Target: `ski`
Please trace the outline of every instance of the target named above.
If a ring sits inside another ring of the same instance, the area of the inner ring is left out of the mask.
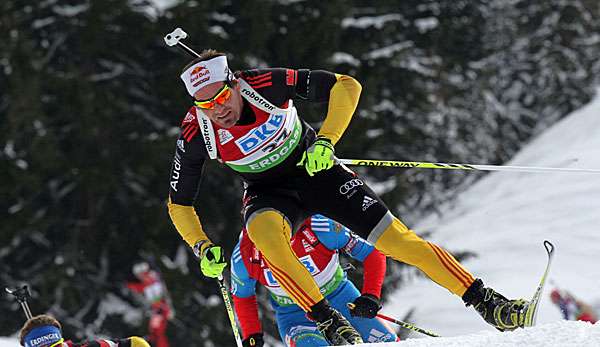
[[[554,246],[550,241],[545,240],[543,244],[546,250],[548,258],[545,270],[542,276],[534,294],[526,310],[525,314],[524,323],[523,327],[531,327],[535,325],[536,321],[540,298],[543,291],[544,286],[548,276],[553,257],[554,251]]]

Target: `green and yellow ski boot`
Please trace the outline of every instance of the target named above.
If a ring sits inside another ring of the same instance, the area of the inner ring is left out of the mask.
[[[491,288],[484,287],[483,282],[478,278],[467,290],[462,297],[467,306],[473,306],[476,311],[482,316],[485,321],[500,331],[511,331],[525,326],[525,319],[529,303],[528,301],[523,299],[513,300],[509,300],[502,295],[498,293]]]
[[[340,312],[331,307],[325,299],[324,299],[312,307],[312,311],[306,314],[308,318],[316,322],[317,328],[319,331],[332,346],[338,346],[359,344],[364,343],[360,335]]]

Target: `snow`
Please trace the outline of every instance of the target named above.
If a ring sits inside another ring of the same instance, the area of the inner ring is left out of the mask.
[[[535,347],[574,347],[598,345],[600,341],[600,325],[593,325],[589,323],[570,321],[563,321],[546,324],[532,328],[518,330],[510,333],[506,333],[487,331],[456,337],[429,338],[417,339],[410,339],[397,343],[371,344],[363,344],[358,346],[366,346],[383,347],[388,346],[411,347],[508,347],[520,346]]]
[[[400,42],[376,49],[373,50],[367,54],[364,55],[364,59],[376,59],[389,58],[396,53],[400,51],[406,50],[413,47],[414,45],[413,41],[403,41],[405,42]]]
[[[0,347],[17,347],[21,345],[18,342],[18,337],[16,336],[12,338],[10,337],[0,337]]]
[[[175,6],[179,3],[179,0],[152,0],[148,1],[160,12],[163,12]]]
[[[478,256],[463,260],[463,265],[490,286],[510,298],[522,297],[528,298],[533,294],[547,258],[541,242],[546,239],[554,243],[556,253],[545,294],[542,299],[538,319],[543,331],[552,331],[552,340],[556,337],[553,329],[568,329],[556,324],[561,318],[559,310],[550,302],[547,289],[556,286],[568,290],[581,300],[594,305],[600,300],[600,268],[593,266],[600,250],[600,234],[596,228],[600,223],[600,178],[599,174],[573,173],[533,173],[497,172],[488,175],[461,194],[453,206],[444,209],[440,217],[434,214],[414,227],[417,232],[431,231],[432,235],[429,239],[452,251],[474,251]],[[600,169],[600,97],[596,96],[589,104],[573,113],[543,133],[522,149],[507,165]],[[386,304],[382,312],[394,317],[402,317],[412,306],[416,308],[412,323],[445,336],[456,336],[482,331],[481,339],[489,339],[496,335],[485,335],[495,331],[470,308],[466,308],[460,299],[423,277],[416,277],[408,287],[399,289]],[[584,334],[595,341],[585,345],[600,345],[599,328],[594,328],[595,333]],[[578,329],[585,326],[568,324],[569,328]],[[430,344],[416,344],[415,346],[430,346]]]
[[[341,24],[342,28],[349,28],[349,27],[365,29],[366,28],[373,27],[377,29],[381,29],[386,23],[396,21],[406,24],[407,21],[402,14],[397,13],[388,14],[375,16],[365,16],[357,18],[353,18],[349,17],[343,19]]]
[[[350,65],[354,67],[359,67],[361,64],[360,60],[351,55],[351,54],[343,52],[335,52],[329,60],[331,63],[336,64],[336,65],[345,63]]]
[[[425,33],[429,31],[434,29],[439,26],[439,22],[438,18],[434,17],[429,17],[427,18],[423,18],[415,20],[415,25],[418,29],[420,33]]]
[[[130,0],[130,4],[136,6],[150,18],[155,20],[162,15],[167,11],[178,4],[180,0],[152,0],[146,1],[134,0]]]
[[[75,6],[67,5],[56,5],[52,7],[53,12],[63,17],[74,17],[88,10],[90,6],[89,4],[82,4],[78,5],[73,5]]]
[[[358,346],[384,347],[388,346],[411,347],[462,347],[466,346],[475,347],[504,347],[521,345],[531,347],[573,347],[598,345],[600,341],[600,325],[571,321],[561,321],[506,333],[487,331],[456,337],[427,338],[409,339],[396,343],[362,344]],[[18,347],[17,337],[0,338],[0,347]]]

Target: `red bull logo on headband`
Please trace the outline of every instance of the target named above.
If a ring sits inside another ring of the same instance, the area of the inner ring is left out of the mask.
[[[216,82],[228,80],[230,72],[228,66],[226,56],[218,56],[208,60],[199,62],[187,68],[180,76],[185,85],[189,95],[193,97],[195,93],[206,85]]]
[[[191,71],[190,76],[190,83],[194,86],[196,86],[201,83],[206,81],[210,78],[209,73],[210,75],[210,70],[203,66],[197,66]]]

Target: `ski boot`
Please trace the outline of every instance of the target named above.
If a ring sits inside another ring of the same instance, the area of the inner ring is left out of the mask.
[[[493,326],[500,331],[510,331],[524,327],[526,313],[529,306],[529,302],[523,299],[513,300],[509,300],[491,288],[486,288],[481,280],[477,279],[467,290],[464,294],[462,298],[467,307],[472,305],[476,311],[480,314],[487,323]]]
[[[311,312],[307,313],[308,318],[316,322],[317,328],[319,331],[332,346],[338,346],[359,344],[364,343],[360,335],[344,317],[342,314],[330,306],[328,302],[324,299],[313,306]]]

